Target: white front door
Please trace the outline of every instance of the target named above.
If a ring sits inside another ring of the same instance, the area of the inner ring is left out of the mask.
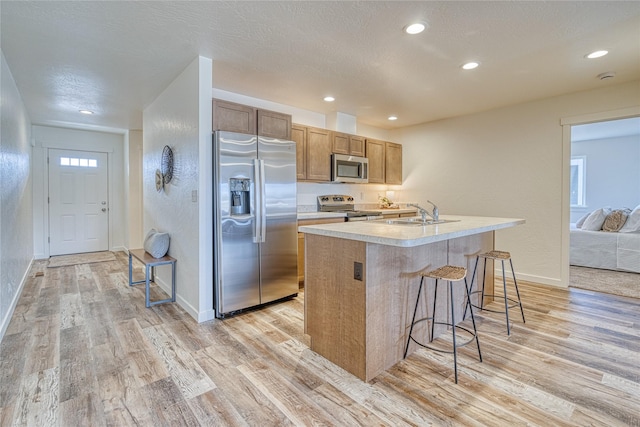
[[[66,254],[102,251],[108,250],[108,216],[109,212],[108,197],[108,157],[106,153],[49,149],[49,220],[50,256]]]

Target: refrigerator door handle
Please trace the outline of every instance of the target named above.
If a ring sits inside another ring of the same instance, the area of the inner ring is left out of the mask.
[[[261,224],[260,233],[260,241],[265,243],[266,239],[266,193],[265,195],[266,187],[266,182],[264,164],[264,160],[260,159],[260,203],[260,226]]]
[[[257,159],[254,159],[254,193],[255,219],[254,223],[255,225],[253,239],[253,243],[259,243],[263,240],[260,234],[262,229],[262,199],[263,195],[262,190],[262,179],[261,170],[260,166],[261,160]]]

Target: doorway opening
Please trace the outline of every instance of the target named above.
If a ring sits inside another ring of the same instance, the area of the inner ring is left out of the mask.
[[[573,125],[571,129],[571,141],[569,175],[569,286],[627,296],[640,297],[640,230],[631,230],[635,225],[635,216],[640,214],[640,155],[640,116]]]

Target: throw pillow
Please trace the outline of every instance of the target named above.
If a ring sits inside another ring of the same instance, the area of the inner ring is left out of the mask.
[[[628,212],[622,209],[614,210],[606,217],[601,230],[608,232],[616,232],[620,230],[627,220]]]
[[[603,207],[592,212],[586,220],[582,226],[582,230],[597,231],[601,230],[606,217],[612,210],[608,207]]]
[[[155,258],[161,258],[165,256],[168,250],[169,246],[170,238],[168,233],[158,233],[156,229],[151,229],[145,238],[144,243],[144,247],[145,251]]]
[[[629,215],[623,227],[618,231],[622,233],[627,233],[640,232],[640,205],[638,205]]]
[[[591,213],[592,212],[589,212],[585,214],[576,222],[576,228],[582,228],[582,227],[584,223]]]

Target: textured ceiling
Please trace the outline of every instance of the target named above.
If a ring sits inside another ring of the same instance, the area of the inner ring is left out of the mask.
[[[108,2],[4,1],[0,2],[2,50],[34,123],[91,125],[127,129],[142,129],[142,111],[198,54],[213,59],[213,87],[323,113],[338,111],[356,116],[364,123],[385,128],[400,127],[533,100],[640,79],[640,2],[589,1],[585,2],[457,2],[351,1],[127,2]],[[428,22],[428,29],[420,35],[408,36],[401,31],[405,25],[418,19]],[[608,49],[610,54],[600,59],[586,60],[583,55],[597,49]],[[470,60],[482,62],[479,69],[464,72],[459,66]],[[615,70],[616,78],[600,81],[596,75]],[[321,100],[327,93],[337,97],[331,105]],[[94,116],[78,115],[79,108],[96,111]],[[386,120],[391,113],[400,117],[395,123]]]

